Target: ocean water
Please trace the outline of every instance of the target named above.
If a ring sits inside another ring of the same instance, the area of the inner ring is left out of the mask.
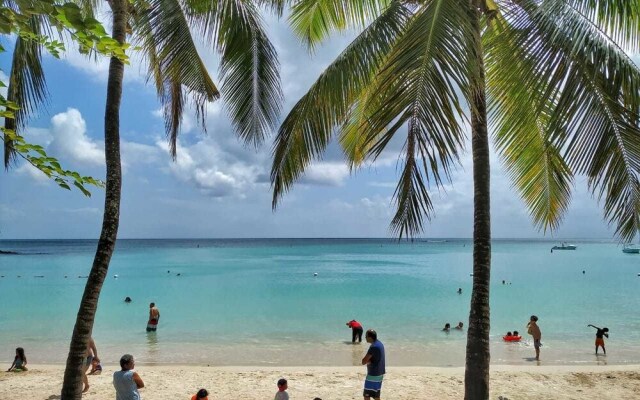
[[[120,240],[100,300],[93,334],[104,363],[116,363],[122,353],[133,353],[140,363],[222,365],[358,365],[367,345],[350,345],[350,331],[344,323],[353,318],[361,321],[366,329],[375,328],[386,347],[388,365],[463,366],[466,334],[462,332],[441,333],[444,323],[467,322],[471,290],[472,250],[471,240],[400,242],[382,239],[361,239],[193,240]],[[530,364],[534,351],[525,327],[531,314],[537,314],[543,335],[542,360],[543,364],[640,364],[640,255],[623,254],[620,246],[606,241],[576,242],[577,251],[549,251],[554,242],[496,240],[493,244],[491,300],[491,344],[493,364]],[[71,332],[84,286],[95,248],[95,241],[5,241],[0,241],[0,249],[15,251],[20,255],[0,255],[0,353],[0,360],[10,364],[17,346],[25,347],[30,363],[65,363]],[[609,326],[608,357],[594,356],[595,330],[586,325]],[[162,313],[158,333],[145,333],[149,302],[155,302]],[[519,330],[526,337],[522,343],[504,343],[501,338],[509,330]],[[134,300],[129,305],[122,301],[127,295]]]

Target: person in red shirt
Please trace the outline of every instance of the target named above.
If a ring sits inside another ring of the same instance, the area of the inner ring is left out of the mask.
[[[363,329],[362,325],[357,321],[354,319],[350,321],[345,324],[352,329],[352,343],[356,343],[356,337],[358,338],[358,342],[361,343],[362,339]]]

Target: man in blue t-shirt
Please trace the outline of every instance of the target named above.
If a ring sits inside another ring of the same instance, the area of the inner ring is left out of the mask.
[[[363,395],[365,400],[369,400],[372,398],[376,400],[379,400],[381,391],[382,383],[385,372],[385,353],[383,344],[377,338],[377,334],[375,330],[369,329],[366,333],[365,337],[370,346],[365,356],[362,360],[362,365],[367,365],[367,374],[364,385]]]

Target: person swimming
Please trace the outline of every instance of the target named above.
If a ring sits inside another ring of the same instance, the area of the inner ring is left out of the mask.
[[[133,301],[132,300],[128,295],[124,300],[125,303],[129,303]]]
[[[447,332],[449,332],[451,327],[450,323],[446,323],[443,329],[442,330],[442,331]]]

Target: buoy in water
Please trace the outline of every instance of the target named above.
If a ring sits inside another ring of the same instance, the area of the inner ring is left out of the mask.
[[[316,271],[313,275],[315,276],[313,277],[317,277],[318,275],[318,274]]]
[[[114,274],[113,278],[114,277],[116,279],[119,277],[118,274]]]

